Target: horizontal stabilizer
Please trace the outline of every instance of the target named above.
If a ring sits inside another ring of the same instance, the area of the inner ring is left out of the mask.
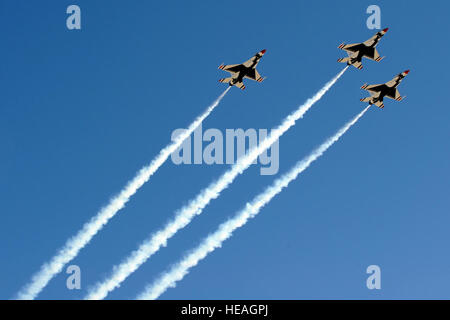
[[[238,82],[234,85],[237,87],[243,90],[245,89],[245,84],[244,86],[243,82]]]
[[[229,78],[225,78],[219,79],[219,82],[224,83],[229,83],[232,79],[230,76]]]
[[[384,105],[383,101],[379,101],[373,102],[372,98],[371,97],[367,97],[359,100],[362,102],[366,102],[370,104],[371,105],[373,104],[382,109],[383,107],[384,109]]]
[[[357,61],[351,64],[353,65],[353,66],[360,70],[364,67],[363,66],[361,62]]]

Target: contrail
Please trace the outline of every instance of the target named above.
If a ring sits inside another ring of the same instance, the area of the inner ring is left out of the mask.
[[[152,160],[150,164],[142,168],[133,179],[129,181],[124,189],[117,195],[109,201],[108,205],[102,208],[90,221],[83,225],[82,229],[74,236],[67,241],[66,243],[50,261],[41,266],[40,270],[33,276],[31,282],[24,287],[17,295],[17,299],[26,300],[31,300],[35,298],[54,276],[60,272],[66,263],[72,260],[78,254],[81,249],[87,245],[90,241],[117,212],[124,207],[129,200],[149,179],[178,147],[180,147],[183,142],[219,104],[231,87],[228,87],[203,113],[192,122],[186,130],[178,136],[171,143],[161,150],[157,156]]]
[[[192,251],[170,269],[170,271],[164,274],[153,283],[145,288],[145,290],[136,298],[142,300],[152,299],[156,299],[170,287],[175,287],[177,281],[181,281],[191,268],[195,266],[210,253],[221,246],[224,241],[229,238],[236,229],[243,226],[249,219],[255,217],[266,204],[275,196],[285,188],[305,170],[342,136],[347,130],[359,120],[370,107],[368,106],[354,118],[339,130],[336,134],[329,138],[321,145],[314,150],[306,157],[297,163],[292,169],[277,180],[249,203],[234,217],[221,224],[217,230],[205,238],[197,248]]]
[[[102,282],[97,284],[88,294],[85,299],[93,300],[104,299],[108,293],[116,288],[132,273],[136,270],[157,251],[162,247],[166,245],[168,239],[172,237],[176,232],[187,225],[195,216],[200,214],[205,206],[213,199],[217,198],[223,190],[229,186],[235,178],[250,166],[255,159],[268,148],[314,105],[333,85],[344,73],[348,67],[346,67],[340,72],[321,89],[313,97],[309,99],[295,111],[285,118],[283,122],[278,127],[271,131],[270,135],[256,147],[250,150],[249,153],[237,160],[237,162],[217,180],[204,189],[192,200],[188,204],[177,211],[174,219],[167,224],[164,228],[153,234],[140,245],[138,249],[132,252],[127,258],[122,261],[120,265],[114,267],[112,275],[107,278]]]

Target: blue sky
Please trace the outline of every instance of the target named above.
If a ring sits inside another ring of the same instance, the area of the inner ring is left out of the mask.
[[[268,79],[264,83],[248,82],[244,93],[234,87],[203,125],[203,129],[272,128],[344,67],[335,61],[346,54],[336,47],[342,42],[352,43],[364,41],[376,32],[366,28],[366,9],[371,3],[380,5],[382,26],[391,28],[379,45],[380,54],[387,57],[380,63],[365,61],[363,70],[349,69],[333,88],[280,141],[280,175],[365,107],[358,100],[366,95],[359,87],[364,83],[383,83],[407,68],[412,70],[398,89],[407,97],[403,102],[386,101],[384,110],[372,109],[345,136],[233,237],[196,267],[176,288],[168,290],[161,299],[383,299],[449,298],[450,275],[449,190],[450,173],[448,77],[448,28],[445,24],[450,5],[443,1],[432,1],[430,5],[408,1],[286,2],[260,1],[174,1],[165,4],[146,1],[41,1],[37,4],[22,0],[0,2],[0,26],[3,31],[0,110],[0,186],[1,202],[0,247],[0,299],[10,299],[63,244],[169,142],[173,129],[185,127],[227,87],[216,80],[227,75],[216,68],[221,63],[241,63],[261,49],[268,49],[257,70]],[[69,291],[65,286],[67,275],[63,272],[53,279],[38,298],[45,299],[79,299],[151,233],[163,226],[179,208],[227,169],[227,165],[175,165],[169,160],[73,261],[82,271],[82,289]],[[108,297],[114,299],[131,299],[203,238],[277,177],[259,175],[259,166],[252,166],[198,217]],[[69,31],[66,27],[66,7],[78,3],[82,13],[82,31]],[[365,269],[373,263],[382,267],[382,290],[367,290]]]

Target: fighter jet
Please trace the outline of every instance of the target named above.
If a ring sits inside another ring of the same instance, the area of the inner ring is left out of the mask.
[[[262,78],[255,68],[266,51],[265,49],[255,54],[252,58],[251,58],[242,64],[226,65],[221,64],[218,68],[222,70],[226,71],[230,73],[230,77],[221,79],[220,78],[219,82],[224,83],[229,83],[230,86],[236,86],[241,89],[245,89],[245,86],[242,81],[245,78],[251,79],[260,82],[261,82],[266,78]]]
[[[407,96],[401,96],[397,88],[397,87],[403,79],[409,72],[409,70],[407,70],[401,73],[400,73],[387,83],[383,84],[369,85],[365,84],[360,88],[370,92],[371,96],[360,100],[360,101],[364,102],[368,102],[370,105],[374,104],[380,108],[384,108],[383,98],[385,97],[399,101],[401,101]]]
[[[363,43],[349,44],[348,45],[343,43],[337,48],[347,51],[348,57],[338,59],[337,62],[347,63],[347,65],[352,65],[359,69],[363,68],[361,61],[363,57],[379,62],[385,57],[381,57],[376,49],[377,44],[380,40],[388,30],[388,28],[385,28]]]

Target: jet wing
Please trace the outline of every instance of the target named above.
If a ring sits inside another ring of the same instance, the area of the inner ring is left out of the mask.
[[[242,66],[241,64],[235,64],[231,65],[223,65],[219,66],[219,69],[229,72],[233,74],[237,73],[241,70]]]
[[[363,46],[361,43],[357,43],[353,44],[341,44],[338,48],[346,51],[349,52],[353,53],[354,52],[360,51]]]
[[[369,91],[371,93],[377,93],[386,89],[386,85],[385,84],[381,84],[369,85],[365,84],[360,88]]]
[[[385,84],[377,84],[375,85],[363,85],[361,88],[368,91],[372,95],[374,95],[379,92],[383,92],[385,97],[389,98],[394,100],[401,101],[404,97],[401,96],[397,88],[390,87]]]
[[[401,96],[397,88],[391,88],[387,94],[386,93],[385,97],[398,101],[402,101],[404,97]]]
[[[260,82],[264,81],[263,80],[263,79],[259,73],[256,69],[253,69],[249,71],[250,72],[246,74],[244,78],[246,78]]]
[[[371,60],[377,61],[377,62],[381,61],[384,57],[381,57],[378,52],[376,48],[372,47],[371,47],[364,49],[364,54],[363,56]]]

